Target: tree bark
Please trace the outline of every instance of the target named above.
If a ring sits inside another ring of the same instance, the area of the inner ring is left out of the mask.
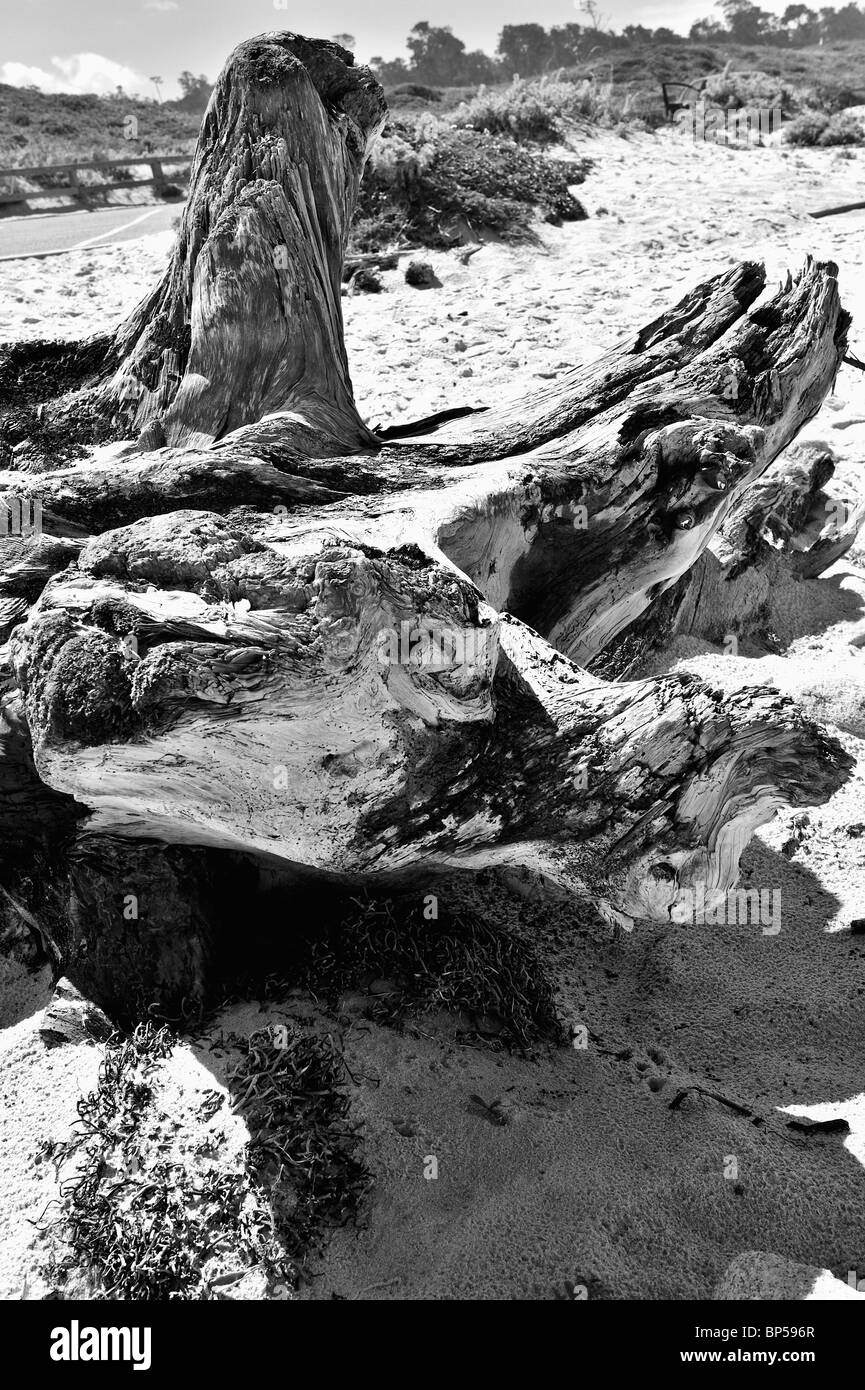
[[[364,156],[385,111],[377,84],[334,45],[275,34],[240,45],[221,76],[206,117],[179,243],[163,281],[112,338],[112,373],[97,387],[104,402],[125,393],[138,440],[51,471],[30,466],[25,483],[59,549],[42,558],[6,652],[10,701],[26,713],[39,779],[88,815],[73,834],[79,900],[82,845],[103,843],[108,864],[130,839],[237,853],[346,881],[498,865],[529,868],[567,891],[590,896],[611,921],[673,920],[697,883],[711,901],[735,883],[741,848],[779,805],[825,801],[846,777],[850,762],[838,744],[771,690],[724,696],[687,677],[607,684],[584,671],[692,569],[737,505],[820,405],[843,357],[849,320],[839,304],[835,266],[811,263],[767,299],[762,268],[748,263],[717,276],[596,363],[576,369],[542,392],[498,411],[452,412],[375,437],[356,416],[338,314],[342,250]],[[0,472],[0,501],[22,487],[22,472]],[[270,251],[287,246],[289,267],[276,273]]]
[[[219,77],[205,113],[176,246],[162,279],[102,347],[98,384],[88,387],[86,406],[120,437],[135,433],[142,448],[204,446],[247,423],[278,414],[285,441],[302,453],[353,452],[375,441],[356,411],[343,341],[340,292],[343,255],[363,166],[387,113],[382,91],[368,69],[355,67],[352,55],[335,43],[311,41],[290,33],[269,33],[241,43]],[[58,402],[51,416],[55,423],[72,410],[79,417],[86,404],[78,394]]]
[[[865,519],[865,506],[833,497],[824,490],[836,470],[833,455],[824,445],[792,445],[752,485],[737,497],[725,520],[697,560],[647,613],[593,660],[590,668],[601,676],[621,677],[639,669],[648,658],[680,635],[699,637],[728,650],[746,641],[771,650],[774,640],[770,615],[775,594],[785,591],[790,582],[818,578],[851,548]]]

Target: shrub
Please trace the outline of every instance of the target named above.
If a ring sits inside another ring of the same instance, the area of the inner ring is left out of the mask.
[[[865,130],[857,119],[844,113],[828,116],[824,112],[806,111],[792,121],[785,129],[785,138],[787,143],[797,146],[823,147],[861,145],[865,144]]]
[[[566,113],[573,118],[580,117],[605,127],[611,127],[626,115],[629,108],[629,100],[619,101],[615,98],[612,82],[601,82],[595,76],[578,82],[562,85],[571,89]]]
[[[823,146],[856,146],[865,144],[865,129],[858,119],[842,112],[834,115],[830,118],[828,127],[821,137],[819,143]]]
[[[783,108],[789,110],[795,103],[793,90],[781,81],[778,76],[761,71],[741,72],[725,72],[711,75],[705,81],[704,92],[706,100],[716,105],[737,107],[761,107],[766,109]]]
[[[786,143],[799,146],[814,146],[820,143],[820,137],[827,129],[829,125],[829,117],[823,112],[809,110],[798,116],[785,127],[784,136]]]
[[[435,121],[430,115],[413,124],[393,122],[373,153],[362,184],[352,242],[359,251],[379,250],[406,236],[426,246],[444,248],[459,240],[458,222],[466,221],[471,229],[486,228],[508,238],[526,237],[534,213],[551,213],[561,220],[578,220],[586,214],[568,186],[582,182],[591,164],[585,160],[550,160],[523,148],[511,139]]]
[[[460,127],[493,134],[509,136],[518,141],[535,141],[539,143],[552,143],[558,141],[563,133],[562,119],[564,102],[556,94],[565,84],[543,84],[516,80],[507,87],[485,91],[462,105],[455,114],[454,123]]]
[[[829,83],[817,84],[815,91],[815,104],[818,108],[827,112],[831,115],[842,112],[845,108],[861,104],[861,96],[852,89],[843,84]]]
[[[629,92],[616,96],[612,82],[604,82],[593,77],[579,80],[516,80],[507,87],[481,91],[472,100],[463,103],[454,116],[454,123],[459,127],[511,137],[517,141],[552,143],[563,138],[569,121],[581,120],[611,128],[633,121],[634,96]]]
[[[437,89],[420,83],[406,82],[389,89],[386,93],[387,98],[398,97],[412,97],[431,102],[442,100],[442,93]]]

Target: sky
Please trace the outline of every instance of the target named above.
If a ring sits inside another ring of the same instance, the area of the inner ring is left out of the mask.
[[[410,0],[318,0],[308,4],[293,0],[0,0],[0,81],[18,85],[33,83],[46,91],[111,92],[120,84],[130,94],[154,94],[152,75],[163,77],[162,96],[178,96],[177,75],[187,69],[214,79],[232,48],[242,39],[272,29],[288,29],[322,38],[348,32],[356,38],[355,53],[361,62],[377,54],[387,58],[406,56],[405,37],[415,22],[424,19],[435,25],[449,25],[470,49],[480,48],[493,53],[500,30],[507,23],[539,22],[546,28],[556,24],[586,21],[575,0]],[[721,16],[711,0],[600,0],[606,28],[618,30],[629,23],[668,27],[685,34],[696,19]],[[761,0],[764,9],[782,12],[789,0]]]

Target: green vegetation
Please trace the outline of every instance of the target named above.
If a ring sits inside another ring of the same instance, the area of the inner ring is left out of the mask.
[[[865,129],[860,121],[851,116],[843,114],[829,115],[816,111],[807,111],[793,120],[785,129],[784,136],[786,142],[798,146],[858,146],[865,145]]]
[[[443,248],[484,229],[515,238],[526,236],[537,211],[551,221],[576,220],[586,215],[568,187],[582,182],[590,165],[588,160],[550,160],[508,138],[425,117],[414,120],[393,120],[376,146],[363,181],[352,236],[352,249],[362,252],[376,251],[401,241]]]
[[[152,153],[190,154],[194,149],[201,117],[198,110],[185,108],[178,103],[161,103],[118,95],[107,97],[73,94],[46,94],[33,89],[0,84],[0,167],[23,167],[55,164],[75,159],[90,160],[117,159]],[[137,137],[129,140],[124,134],[130,115],[137,121]]]
[[[618,128],[624,124],[632,124],[638,117],[631,93],[615,93],[613,84],[590,79],[578,81],[533,81],[517,79],[506,86],[482,90],[477,96],[459,106],[452,119],[457,127],[507,136],[518,142],[551,143],[563,141],[576,124],[590,122],[602,128]],[[663,119],[662,110],[655,109],[653,124],[660,124]]]
[[[226,1040],[241,1056],[227,1081],[251,1134],[240,1169],[227,1167],[218,1152],[211,1158],[165,1157],[175,1125],[159,1106],[160,1069],[175,1045],[167,1030],[144,1025],[107,1045],[96,1088],[79,1102],[77,1131],[65,1142],[43,1144],[41,1154],[59,1167],[71,1165],[75,1174],[61,1183],[61,1211],[49,1224],[57,1249],[44,1272],[54,1284],[77,1293],[83,1281],[90,1296],[123,1300],[211,1298],[226,1269],[257,1269],[272,1286],[295,1288],[308,1274],[308,1262],[332,1226],[356,1220],[371,1181],[357,1155],[358,1141],[346,1119],[350,1101],[342,1089],[346,1068],[330,1037],[294,1033],[279,1047],[268,1032]]]
[[[405,900],[382,899],[367,895],[352,901],[346,914],[298,936],[297,959],[288,979],[334,1005],[345,991],[372,989],[367,1014],[378,1022],[396,1023],[432,1009],[444,1009],[460,1017],[465,1035],[496,1039],[496,1045],[523,1047],[542,1038],[557,1039],[560,1034],[552,991],[534,947],[516,931],[488,925],[471,902],[447,911],[441,903],[436,920],[425,920],[416,898]]]
[[[254,1190],[266,1197],[283,1256],[271,1266],[294,1286],[304,1277],[311,1254],[320,1247],[327,1230],[357,1221],[372,1181],[359,1156],[360,1142],[349,1120],[350,1099],[344,1087],[348,1073],[330,1034],[289,1033],[283,1045],[277,1045],[270,1031],[263,1030],[246,1039],[232,1038],[242,1050],[241,1060],[230,1076],[230,1087],[250,1131],[247,1165]]]
[[[112,427],[94,406],[83,401],[71,419],[67,414],[62,424],[53,423],[48,413],[39,408],[39,403],[60,393],[80,386],[104,362],[107,340],[93,339],[85,350],[76,350],[62,342],[27,342],[0,345],[0,467],[21,467],[21,459],[13,457],[16,448],[26,451],[32,446],[44,456],[49,454],[55,465],[84,454],[92,442],[103,442],[115,436]]]
[[[554,143],[563,137],[562,119],[570,97],[577,90],[569,84],[544,85],[517,81],[504,88],[498,87],[483,91],[459,108],[454,117],[456,126],[491,134],[508,136],[517,141],[535,141],[539,143]]]
[[[184,1071],[169,1064],[178,1039],[149,1022],[107,1040],[95,1087],[78,1102],[78,1119],[68,1139],[42,1142],[38,1156],[56,1167],[61,1195],[41,1219],[50,1254],[42,1271],[60,1297],[129,1300],[193,1300],[220,1297],[226,1286],[254,1271],[270,1296],[282,1296],[312,1278],[314,1262],[335,1227],[362,1223],[372,1182],[350,1114],[350,1076],[331,1029],[295,1021],[246,1035],[219,1035],[220,1075],[249,1136],[246,1144],[225,1130],[224,1090],[209,1090],[189,1116],[182,1109]],[[298,930],[285,939],[285,899],[270,904],[281,942],[261,962],[263,994],[274,1001],[299,988],[322,1006],[341,1012],[353,993],[369,1019],[395,1028],[434,1011],[450,1011],[460,1038],[497,1048],[565,1041],[546,972],[533,942],[534,918],[490,925],[473,890],[452,889],[453,905],[428,921],[422,909],[431,899],[343,898],[323,911],[299,914]],[[484,1102],[491,1122],[506,1123],[491,1104]],[[243,982],[242,997],[248,997],[252,976]],[[271,974],[280,951],[280,976]]]

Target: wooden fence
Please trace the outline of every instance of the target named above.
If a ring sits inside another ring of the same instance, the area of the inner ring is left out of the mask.
[[[192,155],[137,155],[124,159],[68,162],[47,166],[0,169],[0,185],[16,178],[44,182],[47,178],[53,182],[55,176],[66,175],[67,182],[30,191],[4,191],[0,186],[0,205],[25,203],[32,198],[50,196],[67,196],[86,204],[89,195],[119,188],[134,188],[154,186],[158,192],[176,180],[173,176],[169,178],[164,171],[165,165],[187,167],[192,163]],[[143,166],[149,167],[152,177],[145,179],[129,178],[90,184],[82,183],[79,177],[80,171],[91,170],[111,171],[117,169],[131,170]],[[185,182],[185,175],[177,175],[181,180]]]

